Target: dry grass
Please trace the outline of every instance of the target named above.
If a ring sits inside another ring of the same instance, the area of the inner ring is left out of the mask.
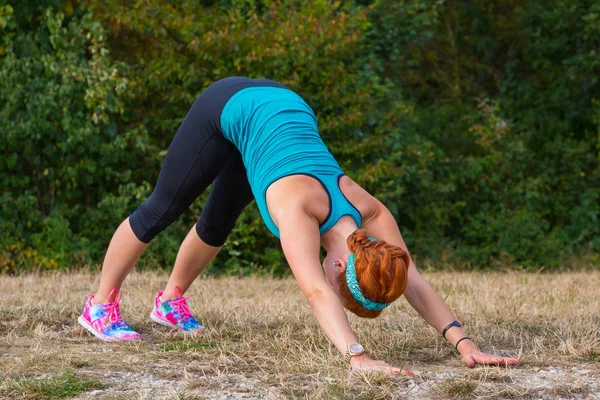
[[[503,355],[518,355],[522,361],[518,367],[509,369],[490,367],[466,369],[453,349],[401,299],[375,321],[351,317],[351,322],[361,341],[373,356],[416,372],[414,376],[390,377],[378,374],[349,373],[318,327],[294,280],[248,279],[201,279],[190,289],[192,310],[208,329],[203,336],[188,338],[153,323],[148,318],[155,292],[165,284],[167,276],[147,272],[131,274],[123,288],[122,313],[126,320],[144,336],[144,341],[136,343],[103,343],[94,338],[75,323],[85,300],[98,283],[97,274],[51,274],[16,277],[0,276],[0,398],[165,399],[227,399],[329,398],[333,399],[444,398],[600,398],[600,347],[598,343],[600,328],[600,271],[543,275],[517,273],[429,273],[425,275],[456,313],[470,334],[485,350]]]

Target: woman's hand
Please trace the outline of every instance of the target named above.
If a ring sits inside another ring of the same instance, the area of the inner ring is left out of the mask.
[[[459,350],[466,365],[471,368],[477,365],[492,365],[507,366],[516,365],[519,360],[515,358],[501,357],[491,355],[480,351],[476,345],[470,340],[464,340],[459,345]]]
[[[395,375],[400,374],[404,374],[413,375],[413,372],[405,369],[402,369],[390,366],[390,365],[382,361],[374,360],[370,358],[365,354],[359,356],[355,356],[351,358],[350,363],[352,370],[357,370],[369,372],[383,372]]]

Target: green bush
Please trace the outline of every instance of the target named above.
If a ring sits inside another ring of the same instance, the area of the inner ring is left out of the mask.
[[[118,73],[122,66],[112,61],[105,45],[106,36],[101,25],[93,20],[91,14],[68,20],[61,14],[49,11],[40,17],[41,21],[33,31],[16,33],[15,40],[6,42],[5,54],[0,60],[0,116],[2,133],[0,165],[0,185],[2,189],[2,215],[0,221],[6,234],[0,237],[0,243],[5,249],[16,243],[25,248],[31,247],[42,258],[34,263],[13,254],[9,258],[25,260],[21,264],[10,267],[26,267],[34,264],[38,267],[66,266],[72,259],[71,253],[83,252],[87,244],[85,238],[72,236],[83,223],[82,210],[95,206],[99,196],[128,175],[119,165],[119,159],[126,159],[131,147],[123,137],[116,138],[117,124],[123,111],[122,96],[128,82]]]
[[[413,104],[414,112],[410,117],[381,127],[391,140],[385,148],[399,149],[390,156],[381,154],[381,178],[369,187],[392,205],[411,247],[418,255],[433,258],[453,254],[474,265],[491,265],[496,260],[529,266],[559,266],[569,254],[597,252],[598,200],[600,186],[598,109],[600,60],[596,50],[599,37],[598,5],[584,1],[561,3],[510,1],[448,3],[411,1],[392,2],[381,0],[371,12],[373,23],[368,40],[378,50],[385,72],[402,90],[405,101]]]
[[[457,2],[424,2],[417,0],[296,1],[288,0],[169,1],[165,3],[119,0],[0,2],[0,231],[0,270],[9,272],[32,268],[56,268],[100,262],[114,230],[151,192],[170,141],[194,100],[212,81],[231,75],[272,78],[299,92],[316,111],[322,136],[347,173],[391,208],[412,251],[418,259],[455,260],[474,266],[494,266],[497,262],[528,267],[558,267],[568,259],[600,252],[600,53],[600,5],[587,1],[555,2],[512,0]],[[210,271],[215,274],[288,273],[277,239],[268,233],[254,204],[246,209]],[[169,267],[176,257],[178,246],[200,215],[206,192],[181,218],[155,240],[139,262],[144,268]]]

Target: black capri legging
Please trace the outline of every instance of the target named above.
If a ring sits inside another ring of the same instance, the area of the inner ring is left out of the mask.
[[[153,193],[130,217],[129,221],[133,231],[140,241],[148,243],[177,219],[210,184],[214,182],[207,201],[203,208],[200,218],[196,225],[196,230],[200,238],[209,245],[217,247],[224,244],[243,209],[254,199],[247,177],[241,155],[237,148],[223,136],[220,125],[221,112],[229,99],[240,90],[247,87],[264,86],[282,86],[275,82],[267,80],[257,80],[239,77],[231,77],[217,82],[207,88],[195,102],[185,118],[170,146],[162,167]]]

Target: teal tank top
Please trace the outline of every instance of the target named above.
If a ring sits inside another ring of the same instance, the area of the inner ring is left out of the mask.
[[[280,237],[279,232],[268,211],[266,200],[266,192],[270,185],[277,180],[290,175],[307,175],[319,180],[330,197],[330,210],[329,215],[319,228],[322,235],[332,228],[343,215],[351,216],[360,228],[362,220],[360,213],[348,200],[339,188],[339,179],[345,174],[323,142],[318,132],[316,118],[313,111],[300,96],[288,89],[273,87],[250,87],[241,90],[232,96],[225,105],[220,118],[222,134],[239,149],[247,172],[248,179],[262,217],[267,227],[275,236]]]

